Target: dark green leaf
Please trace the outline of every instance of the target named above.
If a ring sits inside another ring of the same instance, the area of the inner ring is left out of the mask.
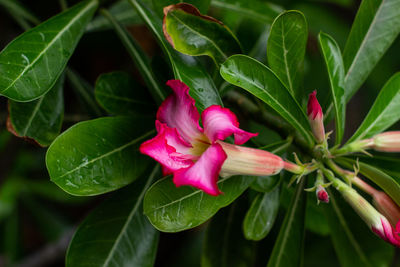
[[[243,16],[249,19],[253,19],[258,21],[264,24],[271,24],[276,16],[284,10],[276,5],[266,2],[254,0],[249,1],[247,0],[212,0],[211,5],[222,9],[232,11],[237,13],[238,15]]]
[[[91,0],[80,3],[68,10],[54,17],[34,28],[22,34],[8,45],[0,54],[0,94],[16,101],[28,101],[36,99],[49,91],[61,74],[68,60],[72,54],[78,42],[84,31],[86,25],[91,18],[96,9],[98,4],[96,0]]]
[[[57,138],[48,149],[46,156],[46,163],[50,176],[51,180],[64,190],[73,195],[79,195],[84,196],[100,194],[114,190],[124,186],[130,183],[141,175],[145,169],[148,162],[144,156],[139,153],[138,148],[141,143],[151,136],[151,132],[145,132],[152,128],[153,120],[144,121],[138,117],[107,117],[88,121],[77,123],[59,136]]]
[[[149,177],[144,177],[131,185],[115,193],[92,212],[88,216],[79,227],[74,236],[67,251],[66,262],[66,267],[93,266],[132,266],[149,267],[153,266],[156,254],[159,235],[158,231],[150,224],[142,212],[142,201],[145,193],[159,171],[159,167],[155,167]]]
[[[270,258],[268,262],[268,267],[286,267],[295,266],[293,267],[301,266],[303,254],[304,226],[306,206],[306,194],[304,190],[305,179],[303,178],[297,186],[296,190],[292,197],[291,203],[283,221],[277,240],[275,244]]]
[[[375,167],[383,171],[395,179],[396,179],[396,181],[400,182],[400,159],[397,157],[393,157],[377,155],[373,155],[373,157],[365,155],[358,155],[350,158],[354,161],[358,160],[357,159],[357,158],[362,162]]]
[[[141,19],[130,4],[125,0],[121,0],[111,5],[108,9],[109,13],[120,23],[123,25],[134,25],[142,23]],[[87,25],[86,30],[91,32],[96,31],[104,30],[112,28],[110,23],[104,16],[100,15],[95,18]]]
[[[298,130],[309,145],[313,145],[313,140],[310,134],[310,127],[306,115],[297,102],[284,86],[279,79],[270,69],[259,62],[245,55],[234,55],[229,58],[221,67],[220,71],[223,78],[230,83],[243,88],[262,100],[269,105]]]
[[[219,211],[211,220],[207,227],[204,239],[203,250],[201,261],[201,267],[240,267],[255,266],[256,242],[249,241],[245,239],[242,233],[241,222],[247,208],[246,202],[239,199],[230,206]]]
[[[27,20],[34,24],[39,24],[40,22],[38,18],[29,10],[22,6],[18,1],[14,0],[0,0],[0,5],[4,6],[11,13],[16,16],[22,17],[22,18]]]
[[[400,206],[400,186],[399,182],[388,175],[384,172],[372,166],[362,162],[357,162],[360,169],[360,173],[362,174],[380,187]],[[348,168],[353,168],[357,163],[356,161],[348,159],[341,158],[336,160]]]
[[[345,124],[345,111],[346,103],[345,99],[344,80],[344,67],[340,49],[338,45],[334,39],[330,36],[322,32],[321,31],[318,37],[323,56],[325,61],[330,82],[331,93],[335,111],[336,134],[335,143],[339,145],[343,137],[344,130]]]
[[[368,76],[383,55],[398,35],[400,31],[400,2],[396,0],[363,0],[358,11],[349,36],[343,54],[344,65],[346,70],[345,83],[345,90],[346,100],[349,100],[359,88]]]
[[[143,88],[128,74],[124,72],[118,71],[100,75],[96,82],[95,91],[96,100],[105,110],[111,114],[120,115],[126,115],[130,114],[137,115],[149,113],[154,109],[154,105],[148,101],[148,98]]]
[[[38,99],[30,102],[22,103],[9,100],[9,122],[8,127],[11,132],[20,137],[32,139],[34,140],[42,146],[48,146],[58,135],[61,129],[64,107],[63,89],[64,83],[64,75],[62,75],[50,91]]]
[[[347,144],[361,139],[369,138],[385,130],[391,126],[400,119],[400,73],[397,73],[391,77],[380,92],[373,105],[362,123],[352,137],[348,140]]]
[[[214,83],[207,71],[196,58],[184,55],[174,50],[164,38],[163,33],[161,20],[139,0],[128,0],[135,8],[154,35],[168,57],[174,73],[175,78],[181,80],[190,87],[190,94],[196,101],[196,106],[200,112],[201,112],[210,105],[223,105]]]
[[[212,217],[219,209],[228,205],[244,192],[254,180],[248,177],[239,176],[230,178],[221,178],[218,182],[218,187],[224,193],[216,197],[208,195],[202,191],[188,186],[177,188],[173,183],[171,177],[164,178],[155,183],[147,192],[144,201],[144,212],[154,226],[161,231],[166,232],[177,232],[196,227]]]
[[[241,53],[240,45],[237,39],[233,34],[230,29],[221,22],[211,17],[202,15],[194,6],[183,3],[182,4],[172,5],[164,9],[165,16],[163,22],[163,28],[165,37],[174,48],[181,53],[193,56],[207,55],[213,59],[218,66],[224,62],[230,55]]]
[[[141,48],[137,42],[133,39],[131,35],[106,9],[100,10],[104,16],[109,20],[120,39],[138,68],[150,92],[157,103],[161,104],[162,100],[164,100],[167,95],[161,84],[158,81],[150,65],[150,62],[145,53]]]
[[[268,62],[270,67],[286,87],[292,95],[298,95],[297,89],[302,81],[302,69],[308,35],[308,31],[306,19],[300,11],[286,11],[279,15],[274,21],[271,28],[268,40],[267,51]]]
[[[324,213],[330,228],[332,241],[341,266],[346,267],[359,267],[388,266],[392,258],[393,247],[377,237],[368,229],[366,225],[353,210],[350,210],[344,201],[337,197],[335,193],[328,189],[330,200],[329,205],[324,205]]]
[[[267,193],[271,191],[279,184],[280,180],[280,175],[278,174],[279,175],[269,176],[265,176],[255,177],[255,181],[250,185],[250,188],[256,191],[263,193]]]
[[[162,18],[164,14],[163,13],[163,8],[167,6],[184,2],[192,5],[199,9],[200,13],[206,14],[209,8],[211,0],[184,0],[186,1],[178,0],[152,0],[153,6],[153,8],[157,15]]]
[[[251,206],[246,215],[243,224],[244,234],[247,239],[254,240],[260,240],[266,237],[273,225],[275,221],[277,214],[279,206],[279,187],[276,187],[273,191],[266,193],[262,194],[258,194],[253,201]]]

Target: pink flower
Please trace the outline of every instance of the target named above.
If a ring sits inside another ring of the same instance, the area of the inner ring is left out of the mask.
[[[173,181],[177,187],[184,185],[189,185],[198,188],[211,195],[215,196],[220,194],[217,184],[219,174],[224,175],[234,175],[238,174],[253,175],[272,175],[281,171],[284,166],[283,160],[279,157],[266,151],[239,146],[258,134],[250,133],[240,129],[236,116],[229,109],[216,105],[211,106],[204,110],[201,116],[203,128],[199,125],[200,116],[195,106],[195,101],[189,94],[189,88],[179,80],[170,80],[166,84],[171,87],[174,93],[165,100],[158,109],[156,120],[156,129],[158,133],[154,138],[143,143],[140,147],[141,153],[148,155],[156,160],[162,165],[164,175],[173,174]],[[235,145],[230,144],[220,141],[232,135],[234,136]]]
[[[309,93],[309,98],[307,108],[307,113],[313,134],[316,140],[320,144],[324,142],[325,138],[325,131],[323,121],[323,113],[320,105],[316,97],[317,92],[313,91],[310,95]]]
[[[393,228],[392,226],[387,219],[383,216],[381,216],[379,221],[374,225],[371,226],[372,231],[375,233],[384,240],[389,243],[397,247],[400,247],[400,235],[399,237],[400,229],[400,222],[397,223],[396,228]]]
[[[327,192],[323,186],[319,185],[316,190],[317,199],[320,201],[321,201],[325,203],[329,203],[329,196]]]

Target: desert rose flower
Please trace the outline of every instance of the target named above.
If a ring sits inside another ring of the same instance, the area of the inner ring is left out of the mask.
[[[323,143],[325,139],[325,131],[323,121],[323,113],[320,105],[316,97],[317,92],[313,91],[310,95],[309,93],[309,98],[307,108],[307,113],[313,134],[316,140],[319,144]]]
[[[210,106],[203,111],[201,117],[203,128],[199,124],[200,116],[195,106],[195,101],[189,94],[189,87],[178,80],[170,80],[166,84],[171,87],[174,92],[161,105],[158,110],[155,123],[158,134],[154,138],[143,143],[140,147],[141,152],[155,159],[162,165],[164,175],[173,174],[173,181],[176,186],[188,185],[198,188],[211,195],[215,196],[220,194],[217,184],[219,174],[224,175],[234,175],[238,174],[267,176],[277,174],[285,167],[293,171],[301,171],[297,165],[283,161],[280,157],[266,151],[239,146],[258,134],[246,132],[240,129],[236,116],[228,109],[217,105]],[[235,146],[221,141],[233,134]]]

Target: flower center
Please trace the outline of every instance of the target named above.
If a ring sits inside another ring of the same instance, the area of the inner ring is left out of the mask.
[[[200,157],[208,148],[211,144],[211,143],[207,137],[203,134],[200,134],[192,143],[192,148],[190,149],[190,153],[195,156]]]

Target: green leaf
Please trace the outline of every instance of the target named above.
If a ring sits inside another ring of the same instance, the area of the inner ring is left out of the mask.
[[[261,63],[245,55],[233,55],[221,66],[220,72],[223,78],[230,83],[243,88],[265,102],[281,115],[285,119],[296,129],[300,132],[310,147],[313,143],[313,139],[310,133],[310,128],[307,117],[297,102],[284,86],[276,75],[267,67]]]
[[[306,19],[301,12],[292,10],[281,13],[273,22],[270,32],[267,45],[267,52],[268,62],[271,69],[279,78],[292,95],[298,95],[297,89],[302,81],[302,69],[308,35],[308,31]]]
[[[202,13],[206,14],[209,8],[211,0],[184,0],[186,1],[178,0],[152,0],[153,8],[157,15],[162,18],[164,14],[163,12],[163,8],[167,6],[184,2],[192,5],[196,7]]]
[[[9,12],[13,14],[13,16],[18,16],[23,18],[34,24],[39,24],[40,20],[34,15],[33,15],[31,11],[27,9],[17,1],[15,0],[0,0],[0,5],[4,6]]]
[[[330,82],[330,86],[331,90],[332,98],[335,110],[335,115],[336,133],[335,144],[340,144],[343,137],[345,125],[345,113],[346,103],[344,85],[344,68],[343,61],[340,49],[338,45],[334,39],[326,33],[320,32],[318,36],[321,49],[325,61]]]
[[[284,10],[282,8],[274,4],[266,2],[254,0],[249,1],[247,0],[212,0],[211,4],[213,7],[217,7],[226,10],[232,11],[238,14],[238,15],[246,17],[247,19],[251,19],[256,20],[264,24],[271,24],[276,16]]]
[[[343,55],[344,64],[346,71],[345,81],[346,95],[346,100],[349,100],[359,88],[368,76],[383,55],[398,35],[400,31],[400,2],[396,0],[363,0],[358,11],[345,47]]]
[[[276,187],[273,191],[266,193],[262,194],[258,194],[251,204],[251,206],[246,215],[243,224],[244,234],[247,239],[254,240],[258,241],[266,237],[269,232],[274,224],[277,214],[279,206],[279,187]]]
[[[139,15],[135,11],[131,5],[125,0],[120,0],[115,3],[108,8],[109,13],[120,23],[123,25],[135,25],[143,23]],[[96,17],[87,25],[86,30],[91,32],[105,30],[112,28],[111,24],[104,16],[100,15]]]
[[[277,186],[280,182],[280,174],[276,175],[270,176],[261,176],[255,177],[255,181],[250,185],[250,188],[256,191],[263,193],[267,193],[271,191],[275,188],[277,187]]]
[[[279,267],[283,266],[287,267],[292,266],[301,266],[303,251],[303,247],[306,204],[306,194],[304,190],[305,179],[303,178],[297,186],[296,190],[292,197],[291,203],[283,221],[277,240],[275,244],[270,258],[268,262],[268,267]]]
[[[131,114],[135,115],[150,113],[154,110],[155,106],[149,102],[144,90],[130,75],[124,72],[117,71],[100,75],[96,82],[95,91],[95,96],[97,101],[108,113],[118,115],[127,115]]]
[[[394,179],[387,174],[381,170],[372,166],[362,162],[358,162],[359,169],[360,167],[360,173],[362,174],[380,187],[400,206],[400,181]],[[357,163],[357,161],[352,160],[348,159],[341,158],[336,161],[348,168],[353,168]]]
[[[357,158],[362,162],[375,167],[383,171],[395,179],[396,179],[396,181],[400,182],[400,159],[397,157],[393,157],[377,155],[374,154],[373,157],[365,155],[357,155],[350,158],[353,161],[357,161]]]
[[[233,34],[230,29],[221,22],[211,17],[202,15],[194,6],[188,4],[182,3],[181,4],[173,5],[164,8],[165,16],[163,22],[163,28],[165,37],[174,48],[181,53],[193,56],[207,55],[213,59],[218,66],[224,62],[230,55],[241,53],[240,45],[237,39]]]
[[[332,241],[341,266],[346,267],[355,267],[390,266],[390,263],[393,256],[393,247],[376,236],[368,229],[366,225],[358,216],[346,203],[334,194],[334,192],[328,189],[328,193],[330,197],[330,205],[324,205],[324,213],[330,228]]]
[[[114,190],[124,186],[130,183],[141,175],[146,168],[148,162],[144,156],[139,153],[138,148],[141,143],[150,137],[153,132],[145,132],[152,128],[153,120],[143,120],[138,117],[107,117],[78,123],[73,126],[59,136],[57,138],[48,149],[46,156],[46,164],[51,180],[65,191],[73,195],[87,196],[100,194]]]
[[[50,90],[62,72],[68,60],[72,54],[78,42],[84,31],[86,25],[91,18],[96,9],[98,4],[96,0],[85,1],[58,15],[53,17],[36,27],[22,34],[8,45],[0,54],[0,94],[16,101],[28,101],[33,100],[41,96]]]
[[[362,139],[368,138],[373,136],[385,130],[391,126],[400,119],[400,73],[395,73],[384,86],[377,97],[373,105],[362,123],[354,134],[347,142],[347,144]]]
[[[19,137],[32,139],[42,146],[48,146],[57,136],[61,130],[64,108],[63,88],[64,84],[64,75],[62,75],[50,91],[38,99],[30,102],[22,103],[9,100],[9,122],[8,127],[9,131]]]
[[[211,105],[219,105],[223,106],[223,104],[213,81],[209,74],[196,58],[184,55],[174,50],[164,38],[163,33],[161,20],[139,0],[128,0],[135,8],[145,22],[148,27],[154,35],[167,56],[174,72],[175,79],[179,79],[189,86],[190,90],[190,95],[195,99],[197,107],[200,113],[206,108]]]
[[[218,187],[224,193],[216,197],[208,195],[202,191],[188,186],[177,188],[173,183],[171,177],[165,178],[156,182],[147,192],[144,201],[144,212],[154,227],[163,232],[177,232],[196,227],[211,218],[219,209],[228,205],[244,192],[254,180],[250,178],[241,176],[229,178],[221,178],[218,182]]]
[[[106,10],[102,8],[101,12],[111,23],[116,33],[119,37],[133,60],[138,68],[138,69],[155,101],[159,104],[164,100],[167,95],[165,91],[162,86],[157,79],[150,65],[150,62],[145,53],[141,48],[138,43],[134,40],[129,32]]]
[[[158,245],[159,233],[148,221],[142,212],[142,201],[145,193],[159,171],[159,167],[155,167],[149,177],[144,177],[139,181],[115,193],[87,216],[76,232],[69,246],[66,257],[66,267],[71,266],[75,267],[84,266],[132,266],[151,267],[154,263]]]
[[[207,227],[203,243],[203,251],[201,259],[201,267],[229,267],[234,266],[236,267],[255,266],[255,258],[257,250],[257,243],[245,239],[242,233],[241,222],[247,208],[247,202],[240,199],[228,207],[220,210],[211,220]]]

